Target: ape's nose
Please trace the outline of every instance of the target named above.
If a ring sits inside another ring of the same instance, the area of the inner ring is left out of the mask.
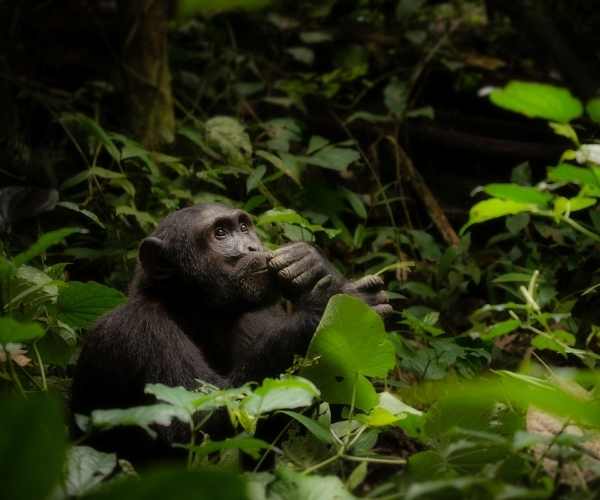
[[[256,252],[262,249],[260,247],[258,244],[254,243],[250,243],[247,247],[248,252]]]

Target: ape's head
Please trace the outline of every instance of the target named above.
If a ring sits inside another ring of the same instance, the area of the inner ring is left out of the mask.
[[[165,218],[151,235],[142,241],[138,252],[143,275],[142,282],[159,291],[162,286],[166,294],[176,290],[196,296],[186,298],[211,309],[244,308],[265,303],[276,294],[275,281],[267,266],[267,260],[270,255],[264,248],[255,231],[249,215],[244,211],[217,204],[202,204],[176,211]]]

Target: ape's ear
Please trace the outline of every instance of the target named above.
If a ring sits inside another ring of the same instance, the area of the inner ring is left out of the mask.
[[[139,256],[140,262],[146,274],[151,277],[157,279],[165,279],[172,275],[173,267],[167,256],[166,243],[162,240],[156,237],[150,236],[143,240],[139,248]]]

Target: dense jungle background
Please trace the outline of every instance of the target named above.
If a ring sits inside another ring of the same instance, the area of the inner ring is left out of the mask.
[[[600,227],[600,10],[593,0],[327,0],[315,1],[217,0],[5,0],[0,2],[0,491],[0,498],[15,500],[82,498],[95,499],[451,499],[598,498],[600,485],[600,299],[598,295]],[[395,313],[386,325],[367,306],[345,295],[332,298],[307,354],[282,377],[222,390],[198,382],[198,392],[152,384],[146,388],[158,404],[132,409],[99,410],[76,419],[84,438],[69,438],[69,388],[80,343],[95,320],[124,301],[141,240],[171,211],[209,200],[248,210],[269,249],[296,240],[312,241],[348,277],[377,274],[384,278]],[[86,436],[117,426],[139,426],[148,432],[175,419],[189,424],[194,439],[183,447],[181,462],[136,464],[86,445]],[[225,408],[238,432],[218,441],[202,431],[202,415]],[[257,431],[275,421],[282,431],[268,441]]]

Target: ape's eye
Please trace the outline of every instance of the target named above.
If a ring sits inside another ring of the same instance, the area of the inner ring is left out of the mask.
[[[226,230],[222,227],[216,227],[214,233],[215,237],[219,239],[222,238],[224,238],[227,234]]]
[[[244,232],[248,232],[248,225],[245,223],[241,223],[240,226],[240,231]]]

